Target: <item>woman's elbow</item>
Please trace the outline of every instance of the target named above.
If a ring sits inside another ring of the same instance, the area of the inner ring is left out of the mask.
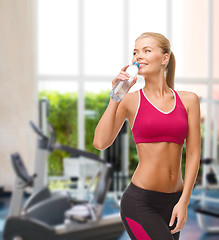
[[[95,142],[93,142],[94,149],[95,148],[98,150],[103,150],[102,147],[102,146]]]
[[[93,145],[96,149],[100,150],[104,150],[108,148],[111,144],[104,143],[103,141],[96,141],[94,138],[93,143]]]
[[[93,146],[97,149],[100,150],[104,150],[108,147],[106,147],[102,144],[101,143],[94,140],[93,142]]]
[[[111,146],[112,142],[113,142],[111,138],[112,137],[108,137],[105,135],[100,135],[95,132],[93,140],[93,145],[96,149],[100,150],[104,150],[110,146]]]

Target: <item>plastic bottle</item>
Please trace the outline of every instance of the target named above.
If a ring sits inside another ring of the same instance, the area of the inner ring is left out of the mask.
[[[126,71],[130,76],[130,78],[129,79],[124,81],[120,80],[118,80],[116,84],[114,86],[110,93],[111,99],[113,100],[117,100],[115,101],[120,102],[122,99],[126,94],[127,93],[134,78],[137,74],[138,73],[139,63],[137,62],[135,62],[129,66],[126,70]]]

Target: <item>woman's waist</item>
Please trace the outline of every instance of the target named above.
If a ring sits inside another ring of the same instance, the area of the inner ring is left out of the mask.
[[[132,177],[132,182],[137,186],[144,189],[152,190],[161,192],[165,192],[169,193],[182,191],[183,189],[183,182],[181,172],[180,170],[164,168],[165,169],[154,168],[156,169],[147,168],[143,168],[143,169],[138,167],[134,173]]]
[[[179,177],[181,177],[181,163],[180,159],[168,158],[161,158],[163,157],[157,158],[151,158],[145,157],[142,159],[143,158],[139,158],[139,162],[135,172],[137,172],[140,174],[147,175],[150,177],[154,177],[154,176],[158,177],[169,178],[173,180]]]

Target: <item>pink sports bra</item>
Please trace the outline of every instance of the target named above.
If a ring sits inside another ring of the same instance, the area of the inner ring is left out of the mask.
[[[139,102],[137,110],[135,116],[132,128],[133,137],[134,137],[135,144],[140,143],[165,142],[171,142],[181,144],[183,145],[186,138],[188,134],[188,126],[187,113],[185,108],[177,92],[170,88],[174,94],[175,102],[174,108],[168,112],[164,112],[160,110],[155,106],[149,100],[142,89],[139,90]]]

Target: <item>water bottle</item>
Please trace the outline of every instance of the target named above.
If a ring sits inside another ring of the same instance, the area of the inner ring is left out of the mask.
[[[127,93],[134,78],[137,74],[138,73],[139,63],[137,62],[135,62],[129,66],[126,70],[126,71],[130,76],[130,78],[129,79],[124,81],[120,80],[118,80],[116,84],[114,86],[110,93],[111,99],[113,100],[117,100],[115,101],[120,102],[122,99],[126,94]]]

